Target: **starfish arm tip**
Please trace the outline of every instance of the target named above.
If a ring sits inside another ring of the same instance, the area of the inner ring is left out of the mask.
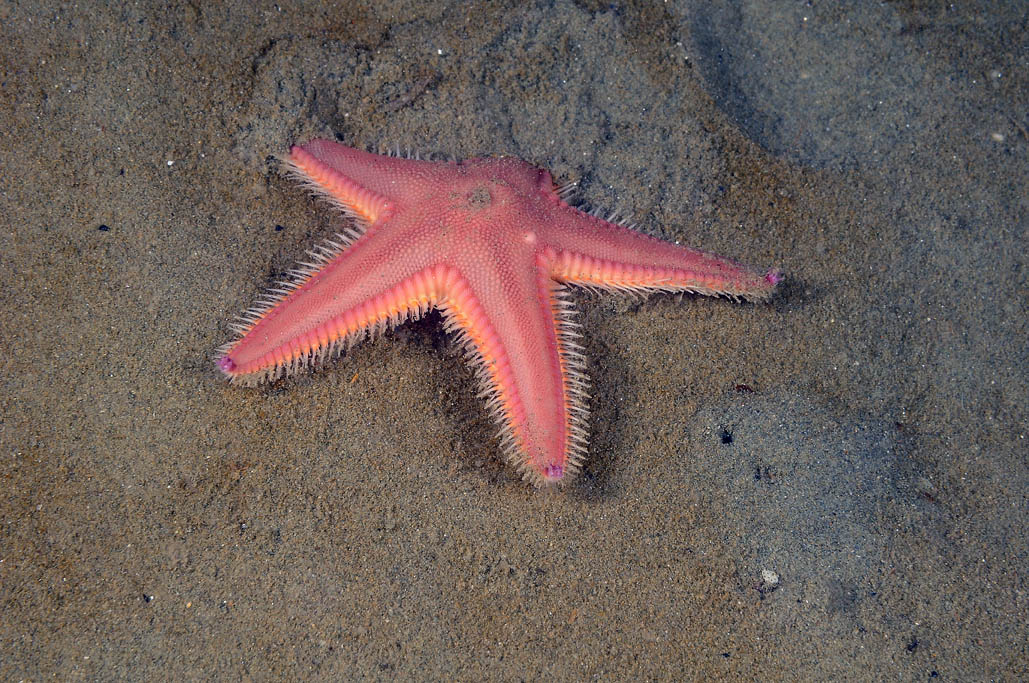
[[[545,482],[548,483],[555,483],[559,481],[564,477],[565,469],[561,464],[549,464],[543,468],[542,474]]]

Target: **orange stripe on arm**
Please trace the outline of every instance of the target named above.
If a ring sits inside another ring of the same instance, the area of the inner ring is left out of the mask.
[[[555,252],[548,255],[551,276],[558,281],[590,289],[645,294],[652,292],[690,292],[708,295],[720,295],[751,300],[760,300],[768,298],[782,278],[778,271],[758,272],[732,261],[704,252],[681,248],[682,262],[656,265],[614,261],[568,251]]]

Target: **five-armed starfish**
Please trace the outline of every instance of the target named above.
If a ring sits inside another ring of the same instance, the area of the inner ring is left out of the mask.
[[[768,298],[781,278],[776,271],[760,273],[715,255],[667,243],[567,205],[548,172],[514,158],[475,159],[456,163],[429,162],[376,155],[319,139],[292,149],[286,165],[310,189],[327,199],[352,219],[355,226],[310,253],[312,258],[246,313],[237,330],[239,338],[222,348],[217,366],[234,381],[254,384],[292,374],[409,318],[416,319],[435,307],[441,311],[448,331],[454,329],[483,387],[481,394],[500,426],[503,452],[524,478],[538,485],[566,481],[578,472],[587,447],[587,380],[567,284],[594,290],[689,292],[755,300]]]

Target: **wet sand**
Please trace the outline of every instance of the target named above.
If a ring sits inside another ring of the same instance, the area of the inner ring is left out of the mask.
[[[806,7],[801,3],[669,3],[617,9],[595,2],[513,3],[509,8],[399,2],[368,6],[127,3],[111,7],[0,4],[0,213],[3,223],[0,550],[0,677],[6,680],[362,679],[1025,679],[1027,664],[1027,224],[1029,163],[1026,9],[1018,3],[901,3]],[[231,336],[228,324],[340,221],[279,173],[272,157],[314,136],[374,150],[409,149],[456,158],[510,153],[550,169],[559,181],[578,180],[582,202],[630,214],[642,231],[787,273],[779,295],[766,305],[705,298],[577,296],[593,384],[590,450],[582,477],[562,490],[534,491],[503,462],[473,378],[436,315],[396,330],[316,372],[253,390],[228,385],[213,365],[214,350]]]

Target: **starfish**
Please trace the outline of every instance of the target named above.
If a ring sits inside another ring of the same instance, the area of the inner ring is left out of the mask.
[[[588,380],[568,285],[620,292],[686,292],[751,300],[767,299],[782,278],[777,271],[758,272],[713,254],[672,244],[576,208],[563,201],[571,186],[555,187],[549,172],[512,157],[473,159],[460,162],[434,162],[373,154],[321,139],[292,148],[285,166],[303,185],[343,212],[352,222],[341,234],[308,252],[311,257],[246,313],[235,327],[238,337],[220,349],[217,365],[232,381],[250,385],[278,379],[320,363],[366,338],[438,308],[448,331],[454,331],[482,387],[480,393],[498,424],[503,453],[524,478],[538,486],[570,480],[580,470],[587,448]]]

